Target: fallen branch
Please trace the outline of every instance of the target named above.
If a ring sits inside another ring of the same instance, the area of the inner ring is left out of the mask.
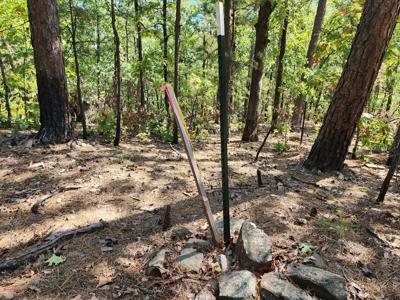
[[[320,188],[322,187],[318,184],[317,183],[305,180],[302,179],[297,177],[298,176],[291,175],[291,178],[295,180],[305,184],[314,186],[315,187]]]
[[[27,261],[33,259],[42,253],[56,246],[60,241],[64,241],[72,238],[75,236],[93,232],[97,230],[103,229],[107,224],[105,221],[101,220],[99,222],[88,226],[77,229],[52,234],[45,239],[49,240],[42,243],[40,242],[21,251],[22,253],[13,258],[6,259],[0,263],[0,271],[13,270],[17,268]]]
[[[82,187],[80,186],[65,186],[67,187],[62,187],[45,196],[36,202],[31,208],[31,212],[35,214],[38,214],[39,212],[39,208],[43,206],[44,206],[45,201],[46,201],[54,196],[58,194],[66,191],[79,189]]]

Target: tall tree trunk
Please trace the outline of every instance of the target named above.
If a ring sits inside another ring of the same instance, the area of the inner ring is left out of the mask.
[[[138,61],[140,66],[139,71],[139,98],[140,96],[139,102],[140,110],[143,112],[145,108],[145,92],[144,81],[143,60],[143,55],[142,38],[141,25],[140,23],[141,9],[139,5],[138,0],[134,0],[135,14],[136,18],[137,40]]]
[[[40,1],[32,0],[28,0],[29,17],[36,72],[40,113],[40,120],[41,126],[37,136],[42,143],[63,143],[69,141],[72,137],[73,133],[68,110],[68,94],[63,55],[58,18],[58,10],[56,0],[44,0]]]
[[[86,139],[87,137],[86,119],[85,112],[82,99],[81,87],[80,68],[79,64],[77,48],[76,43],[76,17],[74,17],[72,0],[69,0],[70,17],[71,23],[71,29],[72,45],[74,58],[76,78],[76,83],[78,102],[80,111],[79,118],[82,124],[83,134],[83,138]]]
[[[168,42],[167,21],[167,0],[163,0],[163,8],[162,12],[163,22],[162,27],[163,25],[163,71],[164,83],[168,83]],[[167,115],[167,119],[168,127],[169,127],[171,123],[169,111],[169,104],[167,95],[165,92],[164,101],[165,107]]]
[[[314,63],[313,58],[313,54],[319,40],[323,24],[326,8],[327,0],[319,0],[313,28],[311,37],[307,52],[307,62],[305,66],[306,69],[311,69]],[[292,119],[292,128],[297,131],[300,128],[304,107],[305,96],[302,92],[296,99]],[[305,76],[304,72],[301,76],[301,80],[306,83]]]
[[[176,0],[176,8],[175,29],[175,46],[174,53],[175,51],[174,62],[174,89],[176,96],[177,99],[179,99],[179,70],[180,48],[180,37],[181,23],[180,25],[181,17],[181,0]],[[178,129],[177,124],[175,119],[174,121],[173,140],[173,144],[178,144]]]
[[[3,86],[4,92],[5,103],[7,114],[7,126],[11,127],[12,118],[10,104],[9,94],[10,92],[9,87],[7,81],[5,66],[5,65],[1,57],[0,58],[0,64],[2,79]]]
[[[309,169],[318,169],[322,171],[341,170],[354,132],[371,92],[372,87],[381,66],[384,54],[395,27],[400,8],[400,0],[366,0],[363,12],[350,53],[321,129],[308,157],[304,164]]]
[[[114,141],[114,146],[118,146],[120,142],[121,132],[121,109],[122,111],[121,104],[121,77],[120,73],[121,71],[120,52],[120,40],[116,25],[115,9],[115,5],[114,0],[111,0],[111,9],[112,25],[114,37],[115,50],[114,57],[114,96],[116,103],[116,133]]]
[[[245,126],[242,137],[242,141],[258,141],[258,109],[261,92],[261,84],[264,71],[264,63],[267,45],[268,45],[268,35],[269,19],[274,7],[271,0],[262,0],[260,6],[258,17],[258,20],[255,26],[256,32],[256,37],[251,80],[250,89],[250,94],[247,107],[246,119]]]
[[[288,23],[289,23],[288,18],[289,13],[287,11],[283,21],[281,38],[280,45],[280,50],[278,59],[276,83],[275,90],[273,108],[271,127],[273,131],[278,126],[278,120],[280,104],[281,92],[281,88],[283,76],[283,62],[286,49],[286,42]]]
[[[100,46],[101,48],[100,29],[100,15],[99,11],[98,2],[100,0],[96,0],[96,69],[97,67],[96,73],[97,77],[96,80],[97,96],[97,100],[100,105],[100,65],[101,51]]]

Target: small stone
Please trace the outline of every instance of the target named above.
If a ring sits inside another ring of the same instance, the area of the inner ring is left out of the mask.
[[[170,250],[166,248],[164,248],[157,253],[149,263],[147,268],[146,271],[146,275],[151,276],[157,277],[161,277],[162,273],[164,273],[164,271],[166,260],[166,256],[169,254]]]
[[[251,270],[265,270],[269,268],[272,262],[272,249],[271,251],[272,244],[270,238],[262,230],[257,228],[255,224],[248,221],[245,221],[242,226],[239,237],[237,245],[237,253],[238,257],[241,267],[250,269]]]
[[[184,227],[176,227],[172,229],[171,238],[175,240],[183,240],[187,239],[193,235],[194,233],[191,229]]]
[[[207,289],[204,289],[198,293],[195,298],[195,300],[214,300],[216,299],[214,295]]]
[[[191,248],[186,248],[182,250],[181,255],[179,255],[177,259],[178,263],[178,266],[182,268],[184,270],[190,272],[194,272],[199,273],[201,269],[204,256],[203,254],[198,252],[195,249]]]
[[[195,238],[192,238],[188,240],[184,247],[187,248],[193,248],[201,252],[206,252],[213,248],[212,247],[211,243],[209,241]]]
[[[29,139],[25,141],[24,146],[26,148],[32,148],[34,144],[34,140],[33,139]]]
[[[303,263],[308,264],[310,264],[316,267],[321,268],[326,268],[327,266],[324,259],[317,253],[313,253],[312,255],[308,257],[303,260]]]
[[[287,272],[287,276],[293,281],[303,288],[312,290],[317,297],[328,300],[347,300],[347,288],[346,281],[343,277],[325,270],[314,267],[304,265],[300,264],[292,264],[288,266]]]
[[[230,221],[230,231],[232,236],[239,233],[244,221],[243,219],[237,219],[231,218]],[[216,227],[218,231],[219,231],[221,235],[223,234],[224,226],[223,220],[220,220],[216,222]]]
[[[225,300],[252,300],[256,298],[257,292],[257,280],[256,276],[247,270],[240,271],[228,272],[221,275],[218,280],[218,285],[219,295],[218,299]]]
[[[218,263],[220,267],[222,272],[226,272],[229,268],[230,266],[230,262],[227,257],[227,256],[223,254],[219,254],[221,255],[216,256],[215,261]]]
[[[313,300],[313,298],[304,291],[298,288],[284,278],[282,274],[275,272],[271,273],[267,273],[262,276],[260,286],[261,299],[264,300]]]
[[[296,218],[295,223],[297,225],[305,225],[309,222],[304,218]]]
[[[282,182],[278,182],[277,185],[277,190],[279,193],[283,193],[284,191],[284,184]]]

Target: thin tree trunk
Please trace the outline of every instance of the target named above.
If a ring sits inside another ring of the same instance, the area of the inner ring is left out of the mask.
[[[26,64],[27,58],[26,60],[26,55],[24,55],[23,62],[23,68],[24,86],[24,93],[23,97],[24,105],[24,111],[25,119],[28,120],[28,105],[27,86],[27,74],[26,70],[27,68]],[[27,41],[26,34],[25,30],[27,29],[23,25],[22,30],[24,41],[24,49],[25,53],[28,53],[27,46]]]
[[[304,164],[308,169],[318,169],[323,171],[342,170],[345,158],[355,130],[371,92],[372,87],[381,66],[385,51],[392,35],[400,9],[400,0],[366,0],[363,12],[350,52],[348,59],[320,131],[308,157]]]
[[[386,177],[382,185],[379,195],[377,199],[377,202],[383,202],[386,194],[389,188],[390,182],[395,173],[396,172],[400,157],[400,142],[399,144],[400,139],[397,139],[396,144],[394,144],[394,148],[392,154],[390,158],[390,167]],[[398,133],[400,132],[400,123],[397,130],[397,134]]]
[[[0,64],[2,79],[3,86],[4,92],[5,103],[7,114],[7,126],[11,127],[12,119],[10,104],[9,94],[10,92],[9,87],[7,81],[5,65],[1,57],[0,58]]]
[[[139,5],[138,0],[134,0],[135,13],[136,17],[137,40],[138,61],[140,66],[139,71],[139,94],[140,100],[139,98],[140,110],[143,112],[145,108],[145,92],[144,81],[143,60],[143,55],[142,36],[140,20],[141,10]]]
[[[167,21],[167,0],[163,0],[163,10],[162,12],[163,22],[163,70],[164,84],[168,83],[168,42]],[[171,122],[170,117],[169,108],[169,104],[167,95],[166,92],[164,97],[165,111],[166,109],[168,127],[170,127]]]
[[[389,155],[386,163],[389,167],[392,164],[394,156],[395,156],[396,147],[400,144],[400,125],[399,125],[396,132],[395,136],[393,140],[393,142],[389,150]]]
[[[258,20],[255,26],[256,30],[256,36],[254,58],[254,64],[252,70],[252,74],[250,88],[250,93],[247,110],[245,126],[242,137],[242,141],[248,142],[249,141],[258,141],[258,109],[261,92],[261,84],[264,71],[264,63],[268,41],[268,35],[269,19],[274,7],[270,0],[263,0],[261,3],[258,16]]]
[[[40,1],[32,0],[28,0],[29,17],[36,72],[40,113],[40,120],[41,126],[39,131],[37,137],[42,143],[63,143],[69,141],[72,137],[73,133],[68,108],[68,94],[63,55],[58,18],[58,10],[56,0],[44,0]]]
[[[311,69],[314,63],[313,56],[316,47],[319,40],[323,24],[326,8],[327,0],[319,0],[313,28],[311,37],[309,45],[307,52],[307,62],[305,66],[306,69]],[[300,128],[304,107],[305,96],[302,92],[296,99],[292,119],[292,128],[297,131]],[[306,82],[305,75],[304,72],[301,76],[301,81]]]
[[[280,104],[281,92],[281,88],[283,76],[283,62],[286,49],[286,42],[288,23],[289,23],[288,18],[288,12],[286,12],[283,22],[281,38],[280,45],[280,50],[278,60],[277,73],[275,90],[273,108],[272,118],[271,125],[272,130],[275,130],[278,124],[278,120]]]
[[[392,76],[392,78],[388,78],[387,83],[387,99],[386,108],[386,112],[390,112],[392,103],[393,102],[394,88],[396,81],[396,80],[395,76]],[[397,65],[395,68],[396,72],[398,69]]]
[[[121,134],[121,79],[120,70],[121,66],[120,57],[120,40],[116,25],[115,9],[115,5],[114,0],[111,0],[111,9],[112,25],[114,37],[115,50],[114,57],[114,96],[116,103],[116,133],[114,141],[114,146],[118,146],[120,142]]]
[[[98,0],[96,2],[96,68],[97,68],[96,72],[97,78],[96,77],[97,96],[97,100],[100,105],[100,65],[101,51],[100,46],[101,48],[100,31],[100,17],[98,4]]]
[[[255,51],[255,43],[252,39],[251,44],[251,48],[248,66],[248,78],[246,86],[247,86],[247,90],[249,91],[248,95],[246,96],[244,100],[243,111],[243,121],[246,122],[247,111],[248,105],[248,101],[250,94],[251,83],[253,66],[254,64],[253,59]]]
[[[76,78],[76,84],[78,100],[78,103],[80,111],[79,118],[82,124],[83,134],[83,138],[86,139],[87,137],[86,119],[82,98],[81,87],[80,68],[79,64],[77,48],[76,43],[76,16],[74,19],[72,0],[69,0],[70,17],[71,25],[71,29],[72,45],[74,58]]]
[[[180,37],[181,23],[180,25],[181,17],[181,0],[176,0],[176,8],[175,29],[175,46],[174,53],[175,51],[174,64],[174,89],[176,96],[177,99],[179,99],[179,66],[180,44]],[[173,140],[173,144],[178,144],[178,129],[177,124],[175,119],[174,121]]]

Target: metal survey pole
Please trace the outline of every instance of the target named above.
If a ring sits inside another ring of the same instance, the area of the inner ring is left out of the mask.
[[[175,95],[174,91],[170,85],[166,85],[161,88],[166,91],[167,96],[173,112],[184,143],[186,152],[188,157],[191,169],[194,175],[197,188],[201,199],[203,203],[204,210],[210,229],[213,241],[216,245],[220,245],[220,237],[217,230],[212,212],[208,198],[206,194],[205,188],[203,184],[198,166],[193,152],[193,148],[191,143],[190,138],[184,118],[178,102]]]
[[[223,208],[224,238],[224,242],[226,246],[230,243],[230,231],[229,194],[228,160],[228,151],[227,147],[228,139],[228,105],[227,92],[226,69],[225,46],[224,10],[222,2],[217,2],[216,7],[217,26],[218,44],[219,77],[219,88],[220,110],[220,123],[221,145],[222,182]]]

